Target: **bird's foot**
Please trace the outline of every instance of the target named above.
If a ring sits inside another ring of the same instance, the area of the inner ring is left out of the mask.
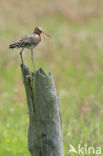
[[[21,63],[20,62],[20,66],[23,67],[23,64]]]

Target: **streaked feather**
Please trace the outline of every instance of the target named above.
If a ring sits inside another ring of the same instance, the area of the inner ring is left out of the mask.
[[[29,48],[37,46],[37,45],[41,40],[41,36],[37,34],[31,34],[24,36],[24,37],[12,44],[10,44],[9,48]]]

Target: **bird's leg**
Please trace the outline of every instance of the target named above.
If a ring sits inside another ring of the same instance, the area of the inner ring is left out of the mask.
[[[23,60],[22,53],[24,49],[23,47],[20,53],[21,60],[22,62],[22,66],[23,64]]]
[[[33,67],[35,67],[33,55],[33,49],[31,49],[31,57],[33,65]]]

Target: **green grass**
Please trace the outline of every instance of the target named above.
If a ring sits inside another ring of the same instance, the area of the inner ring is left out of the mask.
[[[11,52],[8,48],[9,43],[16,40],[21,36],[31,32],[35,25],[39,25],[43,27],[47,33],[52,35],[51,41],[44,40],[35,50],[35,56],[36,68],[43,67],[46,72],[52,72],[54,76],[56,87],[60,96],[62,117],[63,138],[64,144],[64,150],[65,156],[68,156],[69,144],[73,145],[77,148],[78,144],[92,146],[96,147],[100,145],[103,149],[103,128],[102,124],[103,114],[103,45],[103,24],[101,16],[99,17],[94,14],[87,18],[86,19],[84,13],[81,21],[78,15],[68,15],[65,9],[61,12],[58,11],[58,5],[56,9],[52,8],[52,10],[48,9],[49,5],[45,8],[44,3],[41,9],[43,6],[44,13],[39,14],[37,10],[35,12],[33,4],[31,9],[28,2],[23,6],[24,2],[20,2],[11,3],[11,10],[10,8],[10,3],[4,4],[2,0],[1,4],[4,9],[4,14],[3,18],[0,22],[1,27],[0,34],[0,44],[1,42],[0,51],[0,101],[0,156],[30,156],[27,148],[28,118],[28,111],[26,103],[26,99],[22,79],[20,68],[19,66],[20,62],[19,54],[19,50],[15,50],[15,52]],[[32,66],[30,58],[30,54],[26,49],[25,54],[25,62],[32,70]],[[89,6],[96,10],[96,2],[92,2],[94,3]],[[23,17],[19,14],[20,9],[22,10]],[[38,17],[34,16],[33,12],[37,13]],[[30,11],[30,19],[27,10]],[[10,12],[11,18],[9,18],[8,14]],[[31,0],[30,3],[31,4],[35,3]],[[78,6],[82,6],[79,1]],[[77,155],[72,153],[71,156]],[[40,5],[37,1],[36,5]],[[86,6],[88,8],[89,4]],[[67,7],[65,3],[65,8]]]

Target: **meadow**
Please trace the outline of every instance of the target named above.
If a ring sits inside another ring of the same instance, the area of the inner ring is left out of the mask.
[[[91,0],[64,0],[50,1],[42,0],[44,1],[11,0],[6,1],[0,0],[0,156],[29,156],[27,141],[29,118],[24,88],[21,75],[19,49],[13,50],[13,51],[8,48],[10,43],[29,33],[33,32],[35,26],[41,26],[45,32],[52,36],[50,40],[43,40],[38,47],[36,47],[34,56],[36,68],[37,69],[41,67],[48,73],[49,71],[53,74],[56,86],[60,97],[62,118],[63,139],[65,156],[73,156],[78,155],[74,153],[68,154],[70,143],[77,149],[78,144],[91,146],[103,148],[103,128],[102,124],[103,116],[103,13],[103,1]],[[26,49],[23,54],[25,64],[33,71],[32,63],[30,57],[30,52]],[[94,154],[88,154],[92,156]]]

